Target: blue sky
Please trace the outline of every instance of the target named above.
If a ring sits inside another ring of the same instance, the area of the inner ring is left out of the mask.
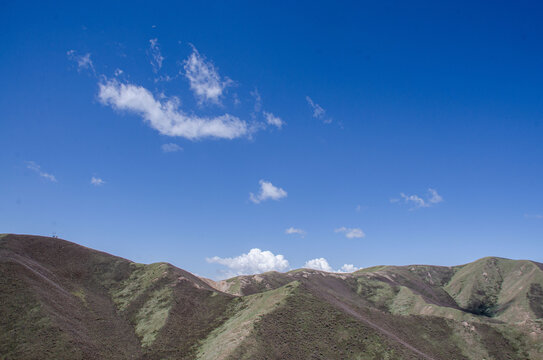
[[[3,50],[0,54],[0,132],[2,139],[0,189],[0,231],[49,235],[56,232],[62,238],[140,262],[166,261],[200,275],[217,278],[235,274],[309,266],[335,271],[375,265],[423,263],[449,265],[468,262],[487,255],[543,261],[543,45],[542,5],[537,2],[379,2],[227,2],[117,2],[86,4],[2,3],[0,14]]]

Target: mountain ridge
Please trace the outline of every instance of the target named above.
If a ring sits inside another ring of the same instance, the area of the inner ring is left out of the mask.
[[[426,265],[381,266],[364,269],[351,273],[331,273],[307,269],[239,276],[217,282],[197,276],[167,263],[140,264],[60,239],[27,235],[1,234],[0,242],[0,356],[6,359],[61,358],[162,359],[301,359],[305,358],[412,359],[543,359],[543,264],[531,261],[486,257],[470,263],[451,267]]]

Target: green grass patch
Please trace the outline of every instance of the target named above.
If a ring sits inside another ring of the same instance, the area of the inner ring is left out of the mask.
[[[133,263],[131,263],[132,272],[129,278],[119,283],[116,287],[112,288],[111,293],[114,302],[119,310],[123,311],[135,300],[147,290],[156,281],[166,274],[169,265],[165,263],[156,263],[148,265]]]
[[[165,325],[173,300],[171,287],[164,287],[157,290],[151,294],[148,300],[138,312],[135,317],[136,323],[135,331],[140,338],[143,347],[148,347],[153,343],[159,331]]]
[[[237,277],[226,280],[226,281],[229,286],[228,287],[227,292],[234,295],[239,295],[241,290],[241,284],[240,277]]]
[[[198,352],[198,359],[224,359],[235,350],[238,345],[248,336],[253,329],[256,322],[265,314],[271,311],[281,303],[292,291],[298,287],[299,283],[295,281],[277,289],[244,297],[234,303],[234,315],[211,333],[202,343]]]

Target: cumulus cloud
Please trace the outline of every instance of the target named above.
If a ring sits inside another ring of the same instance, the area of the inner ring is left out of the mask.
[[[411,209],[426,207],[430,207],[443,201],[443,197],[440,195],[438,193],[435,189],[429,188],[428,190],[428,194],[425,199],[417,195],[407,195],[403,193],[400,193],[401,198],[404,200],[404,203],[409,204],[413,206]],[[397,199],[393,199],[392,202],[397,202]]]
[[[174,152],[181,151],[184,149],[178,145],[174,143],[173,143],[162,144],[161,148],[163,152],[168,153]]]
[[[193,51],[189,57],[184,62],[185,77],[189,80],[191,90],[192,90],[201,103],[206,102],[210,102],[218,104],[225,88],[233,83],[229,78],[222,79],[214,65],[199,53],[195,47],[193,47]]]
[[[352,264],[344,264],[339,270],[335,270],[329,265],[328,261],[324,258],[316,258],[311,260],[310,260],[305,263],[304,268],[306,268],[323,271],[327,272],[346,273],[351,273],[360,269]]]
[[[276,187],[270,182],[263,180],[259,180],[260,188],[260,192],[256,195],[250,192],[250,199],[253,203],[257,204],[261,202],[269,199],[274,200],[279,200],[283,198],[287,197],[287,192],[281,188]]]
[[[135,113],[142,117],[150,126],[164,135],[182,137],[193,140],[209,137],[217,138],[232,139],[248,135],[249,131],[247,123],[232,115],[226,114],[215,117],[202,117],[186,114],[179,109],[179,100],[175,98],[156,99],[150,91],[143,87],[127,83],[121,83],[116,79],[102,81],[99,85],[99,92],[98,97],[101,103],[117,110],[122,110]]]
[[[266,120],[267,124],[275,126],[280,129],[281,129],[284,123],[280,118],[276,116],[271,113],[264,111],[263,113]]]
[[[49,173],[42,171],[40,166],[33,161],[29,161],[25,164],[27,164],[27,168],[33,171],[39,175],[39,176],[44,178],[52,182],[57,182],[57,180],[55,176]]]
[[[339,272],[351,273],[356,271],[360,269],[352,264],[344,264],[341,268]]]
[[[359,228],[351,228],[342,227],[335,229],[336,234],[337,233],[344,233],[346,237],[350,239],[357,238],[361,238],[365,237],[365,233]]]
[[[312,108],[313,112],[312,116],[317,119],[321,120],[325,123],[330,123],[332,120],[328,118],[328,119],[325,118],[326,114],[326,111],[320,105],[316,103],[308,96],[306,96],[306,100],[310,106]]]
[[[330,266],[325,258],[317,258],[315,259],[309,260],[305,263],[304,268],[314,269],[317,270],[329,272],[334,272],[331,266]]]
[[[106,183],[105,182],[103,179],[96,177],[93,176],[91,179],[90,183],[95,186],[100,186]]]
[[[299,235],[302,237],[304,237],[306,235],[306,231],[302,229],[292,227],[285,229],[285,234],[291,234],[289,235],[295,234]]]
[[[83,55],[78,55],[76,51],[74,50],[70,50],[66,52],[69,59],[76,62],[78,66],[78,71],[82,70],[83,69],[89,69],[93,71],[94,73],[94,67],[93,63],[91,59],[91,54],[87,53]]]
[[[156,73],[161,69],[164,58],[161,53],[160,48],[158,43],[158,39],[154,38],[156,39],[153,39],[149,40],[150,44],[149,55],[150,53],[151,61],[151,66],[153,67],[153,71]]]
[[[231,258],[223,258],[216,256],[211,258],[207,258],[206,261],[210,263],[217,263],[225,266],[229,268],[228,276],[232,274],[239,275],[243,275],[261,273],[271,271],[283,271],[289,268],[289,262],[285,259],[283,255],[275,255],[270,251],[263,251],[257,248],[253,248],[246,254]]]

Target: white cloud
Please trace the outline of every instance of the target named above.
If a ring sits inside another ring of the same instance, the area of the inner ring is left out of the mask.
[[[543,219],[543,214],[526,214],[524,215],[527,219],[528,218]]]
[[[425,199],[417,195],[407,195],[403,193],[399,194],[404,201],[404,203],[413,205],[413,209],[424,207],[430,207],[443,201],[442,196],[438,194],[438,193],[435,189],[429,188],[428,191],[429,195]],[[391,202],[398,202],[398,199],[392,199]]]
[[[93,176],[91,179],[90,183],[95,186],[100,186],[106,183],[105,182],[103,179],[96,177]]]
[[[275,126],[280,129],[281,129],[284,123],[280,118],[276,116],[271,113],[267,112],[264,111],[263,113],[266,120],[267,124]]]
[[[178,145],[174,143],[173,143],[162,144],[161,148],[163,152],[168,153],[174,152],[181,151],[184,149]]]
[[[317,258],[308,261],[305,263],[304,268],[306,268],[324,271],[329,272],[333,272],[333,270],[325,258]]]
[[[407,203],[413,203],[415,207],[427,207],[428,205],[425,200],[420,197],[417,195],[407,195],[403,193],[400,194],[400,195],[404,200]]]
[[[199,100],[200,104],[207,101],[218,104],[225,88],[233,82],[226,77],[223,81],[212,63],[208,61],[193,47],[193,52],[184,62],[185,75],[189,81],[191,89]]]
[[[304,237],[306,235],[306,231],[302,229],[291,227],[285,230],[285,234],[296,234],[302,236],[300,237]]]
[[[157,38],[149,40],[150,44],[150,46],[149,53],[151,57],[151,64],[153,68],[153,71],[156,73],[161,69],[164,58],[161,53],[160,48],[158,44],[158,39]]]
[[[74,50],[70,50],[66,52],[69,59],[76,62],[78,66],[78,71],[82,69],[91,69],[94,73],[94,68],[90,53],[88,53],[84,55],[78,55],[76,51]]]
[[[311,107],[313,111],[313,117],[321,120],[325,123],[330,123],[333,121],[330,119],[325,119],[326,111],[320,105],[316,103],[308,96],[306,96],[306,100]]]
[[[227,114],[211,118],[185,114],[179,108],[179,100],[175,97],[168,99],[156,99],[150,91],[143,87],[130,84],[124,84],[114,79],[104,81],[99,84],[99,91],[98,98],[103,104],[108,105],[115,109],[129,111],[139,115],[152,127],[164,135],[182,137],[193,140],[209,137],[231,139],[247,135],[249,131],[247,123],[234,116]]]
[[[358,270],[359,268],[354,266],[353,264],[344,264],[339,270],[335,270],[329,265],[328,261],[324,258],[318,258],[307,261],[303,267],[306,268],[323,271],[327,272],[346,273],[350,273]]]
[[[429,188],[428,190],[430,194],[430,196],[428,200],[428,203],[432,204],[436,204],[442,202],[443,200],[442,196],[439,195],[435,189]]]
[[[361,268],[356,267],[352,264],[344,264],[341,268],[339,272],[351,273],[356,271],[360,269]]]
[[[359,228],[351,228],[342,227],[335,229],[336,234],[337,233],[344,233],[346,237],[350,239],[357,238],[361,238],[365,237],[365,233]]]
[[[252,202],[257,204],[261,202],[269,199],[276,200],[287,197],[287,192],[281,188],[276,187],[270,182],[263,180],[259,180],[260,188],[260,192],[256,195],[250,192],[250,199]]]
[[[52,182],[57,182],[57,180],[55,176],[49,173],[42,171],[40,166],[33,161],[28,161],[27,164],[27,168],[37,173],[39,176],[44,178]]]
[[[114,71],[114,75],[117,76],[119,76],[123,74],[123,70],[122,70],[118,68]]]
[[[269,251],[263,251],[257,248],[253,248],[246,254],[231,258],[223,258],[216,256],[211,258],[207,258],[206,261],[210,263],[217,263],[228,267],[231,274],[241,275],[261,273],[271,271],[283,271],[289,268],[289,262],[285,259],[283,255],[275,255]]]

